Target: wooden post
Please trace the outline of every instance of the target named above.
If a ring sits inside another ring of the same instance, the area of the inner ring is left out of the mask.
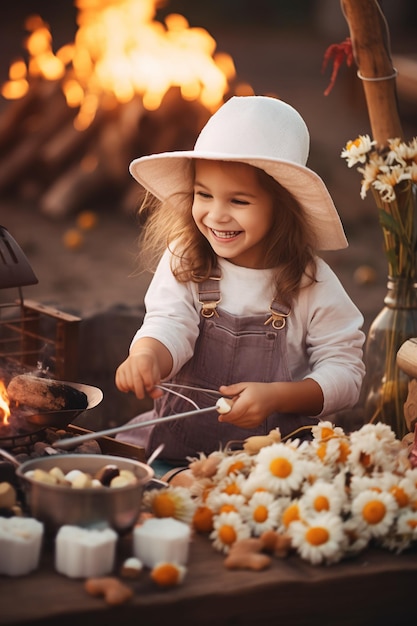
[[[392,64],[388,26],[377,0],[341,0],[341,7],[349,27],[354,59],[358,69],[358,75],[362,80],[373,137],[379,148],[386,147],[388,139],[401,138],[403,134],[398,109],[396,86],[396,71]]]

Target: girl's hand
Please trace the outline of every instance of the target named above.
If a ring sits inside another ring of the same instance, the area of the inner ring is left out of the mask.
[[[312,379],[307,378],[301,381],[291,382],[280,382],[264,383],[252,382],[238,383],[227,386],[222,386],[218,389],[222,395],[232,397],[233,404],[230,412],[220,415],[218,419],[222,421],[232,423],[240,427],[251,429],[257,427],[271,414],[275,412],[314,416],[319,414],[323,408],[323,392],[318,383]]]
[[[160,384],[161,378],[158,362],[154,353],[150,351],[131,353],[128,357],[116,370],[115,382],[118,389],[123,392],[134,392],[137,398],[142,399],[148,394],[152,399],[162,395],[162,390],[156,389],[155,385]]]
[[[268,416],[275,411],[276,400],[276,391],[272,390],[272,383],[255,383],[240,383],[227,386],[221,386],[219,390],[224,396],[232,397],[233,403],[230,411],[219,416],[219,421],[228,422],[243,428],[253,429],[260,425]]]
[[[115,382],[118,389],[123,392],[133,391],[138,398],[142,399],[147,395],[154,399],[163,395],[163,391],[154,387],[161,383],[161,379],[168,376],[172,368],[172,356],[166,347],[157,340],[150,338],[140,338],[132,347],[128,358],[116,369]]]

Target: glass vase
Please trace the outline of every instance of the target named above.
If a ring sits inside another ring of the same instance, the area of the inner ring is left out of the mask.
[[[417,283],[410,278],[396,277],[388,277],[387,292],[384,302],[385,305],[370,326],[365,345],[364,359],[366,367],[366,373],[362,390],[365,422],[382,422],[388,424],[396,434],[397,438],[401,439],[408,431],[404,416],[404,405],[407,398],[409,377],[397,365],[396,356],[399,349],[406,340],[417,336]]]

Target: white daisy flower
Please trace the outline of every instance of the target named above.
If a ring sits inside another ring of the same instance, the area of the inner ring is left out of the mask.
[[[172,486],[164,488],[150,490],[144,492],[143,499],[143,504],[144,508],[148,508],[155,516],[160,518],[171,517],[186,523],[191,523],[196,506],[195,502],[187,488],[178,486]]]
[[[402,141],[398,138],[394,139],[389,139],[388,142],[389,148],[390,148],[386,158],[387,163],[391,164],[395,164],[396,162],[405,166],[411,161],[415,160],[417,156],[417,136],[408,144]]]
[[[405,470],[404,477],[410,480],[417,489],[417,467],[411,468],[410,467]]]
[[[372,490],[366,490],[357,496],[352,502],[351,510],[353,516],[356,516],[364,521],[373,537],[379,537],[387,533],[391,527],[398,509],[395,499],[391,494],[384,492],[379,492]]]
[[[218,465],[216,477],[219,481],[227,476],[235,474],[242,474],[246,476],[250,473],[253,463],[252,457],[245,452],[239,452],[223,458]]]
[[[388,425],[382,423],[378,423],[374,425],[370,424],[364,426],[360,429],[351,433],[350,440],[350,445],[351,449],[347,460],[349,468],[352,473],[361,475],[370,474],[374,471],[391,471],[396,467],[398,456],[401,446],[401,442],[397,440],[393,431]]]
[[[407,162],[406,158],[407,150],[407,145],[398,138],[393,139],[388,139],[388,143],[389,149],[385,157],[386,163],[389,165],[402,164],[400,165],[406,166]]]
[[[334,437],[327,440],[318,441],[313,441],[312,445],[317,457],[322,463],[331,467],[333,472],[337,472],[339,468],[345,464],[350,452],[350,446],[349,442],[346,438]]]
[[[298,498],[293,499],[286,497],[280,498],[281,504],[281,510],[279,528],[279,532],[283,533],[285,534],[292,523],[298,521],[302,521],[302,515]]]
[[[255,536],[259,536],[265,531],[277,528],[279,516],[281,511],[281,506],[278,500],[276,500],[272,494],[268,492],[255,492],[247,504],[242,511],[242,517],[248,524]]]
[[[385,443],[390,445],[396,442],[399,443],[392,428],[389,425],[382,422],[376,422],[375,424],[371,423],[364,424],[360,429],[354,431],[350,434],[350,438],[354,440],[363,436],[364,435],[373,434],[381,443],[381,444]]]
[[[312,515],[327,511],[331,512],[336,515],[339,515],[346,500],[346,494],[337,483],[330,483],[320,480],[318,480],[304,492],[300,499],[300,504],[303,515],[308,517]]]
[[[407,508],[413,501],[417,500],[417,487],[411,479],[393,472],[384,472],[380,477],[380,484],[382,489],[390,493],[395,499],[399,508],[402,509]]]
[[[392,527],[387,534],[379,538],[378,542],[380,546],[398,554],[408,549],[417,538],[417,511],[406,507],[399,509],[398,514]]]
[[[234,512],[230,512],[228,513],[223,513],[215,517],[213,523],[214,528],[210,535],[210,538],[213,542],[213,547],[219,551],[227,554],[234,543],[239,540],[249,538],[251,533],[248,525],[243,521],[238,513]]]
[[[397,531],[399,534],[409,536],[413,541],[417,540],[417,510],[406,510],[398,516],[397,523]]]
[[[211,491],[215,488],[216,484],[212,479],[208,478],[202,478],[198,479],[195,479],[191,484],[189,488],[191,496],[200,500],[205,501]]]
[[[329,512],[323,512],[303,521],[295,521],[289,526],[288,531],[293,546],[303,559],[310,561],[313,564],[319,564],[324,562],[331,563],[339,562],[343,555],[343,547],[345,539],[342,521],[340,517]]]
[[[341,157],[346,159],[348,167],[351,167],[359,163],[365,163],[367,159],[367,156],[371,149],[376,143],[375,141],[372,141],[369,135],[361,135],[353,141],[348,141],[344,149],[341,154]]]
[[[268,492],[268,490],[265,486],[262,474],[257,476],[253,470],[242,485],[242,493],[248,501],[255,492]]]
[[[389,167],[383,169],[372,185],[379,193],[383,201],[388,203],[392,202],[396,199],[395,186],[402,181],[410,179],[411,175],[409,171],[405,170],[401,165]]]
[[[341,427],[337,427],[329,421],[322,421],[312,427],[312,434],[314,439],[323,440],[327,440],[331,438],[337,436],[337,437],[342,437],[346,435]]]
[[[381,474],[376,472],[369,475],[362,475],[356,474],[351,476],[349,486],[350,496],[352,500],[358,496],[361,493],[366,490],[382,491],[380,484],[380,480]]]
[[[321,481],[331,482],[335,474],[335,468],[332,466],[324,463],[315,455],[312,459],[308,458],[305,461],[305,480],[303,490],[314,484],[318,480],[323,480]]]
[[[230,495],[235,494],[242,494],[245,481],[245,477],[241,474],[229,474],[222,479],[218,481],[216,486],[216,490]]]
[[[362,168],[358,168],[358,172],[362,174],[363,179],[362,177],[360,196],[363,200],[366,197],[367,193],[380,172],[380,168],[384,165],[384,159],[375,153],[373,153],[373,158]]]
[[[229,494],[215,489],[208,496],[206,503],[216,515],[227,512],[239,512],[246,502],[245,497],[241,494]]]
[[[300,488],[305,474],[306,465],[301,455],[296,450],[291,447],[281,443],[277,443],[264,448],[258,453],[254,474],[259,478],[263,479],[265,488],[269,491],[281,495],[289,495]]]

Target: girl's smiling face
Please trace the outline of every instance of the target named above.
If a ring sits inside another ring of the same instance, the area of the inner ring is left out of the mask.
[[[207,239],[216,254],[240,266],[262,270],[265,266],[265,246],[266,238],[273,225],[274,208],[272,195],[261,186],[255,169],[247,164],[231,162],[196,160],[195,167],[194,197],[192,208],[192,214],[198,228]]]

